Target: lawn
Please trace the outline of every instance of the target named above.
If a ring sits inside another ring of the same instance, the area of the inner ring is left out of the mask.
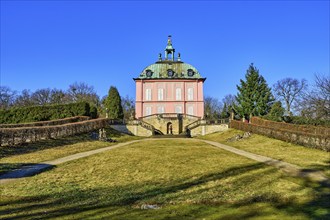
[[[228,129],[230,130],[220,133],[215,133],[204,136],[201,136],[198,138],[214,141],[234,147],[240,149],[257,154],[266,156],[283,161],[297,165],[307,169],[321,170],[330,178],[330,152],[327,152],[302,146],[290,143],[260,135],[254,134],[253,133],[251,137],[237,141],[231,142],[227,140],[233,137],[238,134],[242,134],[245,132],[233,129]]]
[[[10,147],[6,146],[0,147],[0,174],[13,170],[25,165],[32,164],[55,159],[82,152],[110,146],[117,143],[104,142],[100,141],[92,140],[89,134],[84,134],[71,137],[61,138],[60,139],[44,140],[39,142],[16,146],[12,146]],[[124,142],[135,139],[140,139],[139,137],[127,135],[118,132],[112,129],[107,129],[107,133],[109,137],[110,137],[118,142]]]
[[[35,176],[20,180],[11,184],[1,185],[0,218],[29,219],[96,219],[100,218],[109,219],[239,219],[324,219],[329,217],[328,189],[286,175],[274,168],[211,146],[197,140],[165,140],[143,141],[60,165],[48,171]],[[148,205],[155,205],[159,209],[144,209]]]

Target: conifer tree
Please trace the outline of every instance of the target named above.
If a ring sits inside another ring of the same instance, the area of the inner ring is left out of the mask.
[[[111,86],[109,90],[108,95],[104,102],[104,106],[108,109],[108,117],[111,119],[123,119],[124,115],[123,113],[123,109],[121,103],[121,98],[118,91],[116,87],[112,86]]]
[[[271,108],[269,112],[265,117],[266,119],[276,121],[282,121],[282,116],[283,118],[285,110],[282,106],[281,102],[279,101],[276,102],[275,101]]]
[[[238,93],[236,97],[237,101],[237,105],[235,107],[236,112],[242,117],[248,118],[251,116],[261,116],[266,115],[269,111],[274,100],[271,90],[267,84],[267,83],[263,76],[259,74],[259,70],[252,64],[249,67],[245,76],[246,80],[240,80],[240,85],[237,85]]]

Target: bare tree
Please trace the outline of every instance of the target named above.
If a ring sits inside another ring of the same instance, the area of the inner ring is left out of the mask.
[[[284,105],[285,103],[286,114],[291,115],[292,115],[292,106],[296,105],[299,101],[299,100],[303,93],[307,88],[307,82],[304,78],[300,81],[296,79],[288,78],[284,78],[284,79],[277,81],[273,86],[273,88],[276,98],[283,102]]]
[[[330,78],[329,74],[328,76],[315,75],[315,83],[312,90],[308,92],[306,92],[300,104],[301,108],[301,112],[302,116],[314,118],[319,119],[324,119],[329,120],[330,118]]]
[[[135,114],[135,102],[133,98],[132,98],[127,95],[126,97],[121,97],[121,101],[124,115],[124,119],[128,120],[134,118]]]
[[[236,98],[235,95],[229,94],[227,94],[222,100],[223,104],[227,104],[226,105],[228,109],[232,107],[236,104],[237,104]]]
[[[83,101],[90,102],[88,103],[95,105],[93,106],[98,106],[99,104],[99,98],[95,91],[93,86],[89,86],[89,85],[83,82],[78,83],[77,81],[69,86],[69,88],[67,92],[69,97],[70,97],[71,101],[75,102],[79,101]]]
[[[205,118],[208,119],[212,119],[212,120],[220,118],[220,116],[222,109],[222,104],[217,98],[213,98],[213,97],[208,96],[204,98],[204,110]]]
[[[56,89],[52,89],[51,92],[51,97],[50,97],[52,105],[53,104],[61,104],[68,103],[69,101],[69,99],[68,94],[67,94],[62,90]]]
[[[11,90],[9,87],[5,86],[0,86],[0,109],[6,109],[10,107],[14,104],[16,93],[16,92]]]
[[[39,89],[32,93],[31,98],[32,103],[35,105],[41,105],[50,104],[51,102],[51,89],[47,88],[45,89]]]
[[[31,99],[31,92],[29,90],[25,89],[20,93],[22,94],[18,95],[15,101],[14,105],[17,106],[21,107],[30,106],[34,104]]]

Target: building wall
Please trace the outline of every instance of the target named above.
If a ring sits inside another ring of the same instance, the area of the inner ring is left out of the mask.
[[[171,80],[136,80],[136,118],[140,118],[146,116],[150,114],[167,113],[176,113],[189,114],[200,117],[204,117],[203,81],[201,80],[169,79]]]

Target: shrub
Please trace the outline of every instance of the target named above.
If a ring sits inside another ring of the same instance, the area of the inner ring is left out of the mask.
[[[321,126],[330,127],[330,120],[326,120],[318,119],[309,118],[298,116],[292,116],[291,118],[291,122],[289,123],[297,124],[301,124],[301,125],[305,124],[308,125]]]
[[[36,106],[16,108],[12,108],[8,110],[0,110],[0,124],[24,123],[27,122],[45,121],[65,118],[77,116],[91,116],[89,103],[85,102],[81,102],[77,103],[72,103],[68,104],[54,105]]]

